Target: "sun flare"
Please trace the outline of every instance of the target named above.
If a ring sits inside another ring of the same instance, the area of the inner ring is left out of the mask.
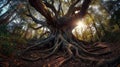
[[[87,26],[84,21],[85,20],[78,20],[77,25],[78,28],[86,28]]]
[[[77,23],[77,25],[73,31],[74,34],[75,30],[77,32],[80,34],[82,34],[82,32],[86,30],[87,26],[84,21],[83,18],[82,20],[78,20]]]

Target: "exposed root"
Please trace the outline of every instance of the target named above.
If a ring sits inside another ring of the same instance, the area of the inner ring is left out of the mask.
[[[48,52],[53,50],[55,48],[57,44],[52,47],[48,49],[44,50],[41,50],[38,52],[43,53]]]
[[[61,43],[56,44],[56,46],[53,51],[49,54],[47,56],[43,57],[43,59],[47,58],[56,53],[56,52],[60,46],[60,44],[63,42],[59,42]]]
[[[33,48],[39,46],[39,47],[42,46],[43,47],[43,45],[44,45],[50,41],[54,38],[54,36],[52,36],[51,37],[39,42],[39,43],[35,43],[34,45],[30,46],[25,49],[22,54],[27,51],[31,50]],[[44,44],[42,45],[42,44]]]
[[[26,61],[28,61],[32,62],[37,61],[43,58],[40,57],[36,58],[27,58],[22,56],[21,58]]]
[[[75,57],[81,59],[79,60],[85,61],[96,62],[96,66],[99,66],[103,64],[103,63],[109,61],[106,59],[98,59],[97,56],[106,55],[104,54],[108,54],[112,51],[106,46],[102,45],[95,45],[91,47],[82,46],[80,46],[84,44],[79,44],[78,42],[74,41],[75,40],[71,38],[71,39],[68,38],[64,36],[61,35],[63,34],[58,34],[60,35],[57,35],[53,37],[52,37],[40,42],[39,44],[44,44],[48,43],[49,44],[48,42],[52,40],[50,39],[54,39],[53,41],[55,42],[53,43],[54,45],[48,49],[42,51],[38,51],[42,53],[49,52],[50,52],[49,54],[43,57],[33,58],[34,59],[30,58],[22,57],[24,60],[31,61],[36,61],[41,59],[45,59],[51,56],[56,53],[59,49],[59,48],[63,50],[68,54],[64,56],[67,58],[59,62],[57,66],[61,66],[62,65],[66,62],[71,59],[74,59]],[[38,44],[34,44],[36,45],[31,46],[24,50],[26,51],[22,52],[24,53],[28,51],[37,46],[38,46]],[[105,51],[100,52],[96,52],[103,49]],[[61,47],[63,48],[60,48]],[[86,49],[87,48],[89,49]]]
[[[88,56],[98,56],[110,53],[111,51],[110,50],[106,50],[106,51],[101,53],[95,52],[90,52],[82,47],[81,46],[81,45],[76,44],[78,43],[72,42],[75,46],[79,48],[80,52],[82,52],[86,54]],[[94,49],[94,48],[93,47],[93,49]]]
[[[57,46],[62,43],[60,42],[58,45],[59,40],[60,37],[56,38],[55,37],[55,42],[56,40],[55,45],[52,45],[54,46],[50,48],[42,51],[42,50],[38,52],[43,52],[41,53],[46,52],[47,52],[55,49],[59,47]]]
[[[59,67],[63,65],[63,64],[71,59],[72,59],[73,55],[73,52],[68,48],[70,47],[66,47],[67,53],[68,53],[68,57],[60,62],[59,63],[57,66]]]

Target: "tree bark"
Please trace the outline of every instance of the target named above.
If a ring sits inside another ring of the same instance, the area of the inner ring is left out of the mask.
[[[31,46],[27,48],[23,51],[21,55],[23,55],[27,52],[29,51],[33,51],[33,48],[37,47],[42,48],[46,46],[47,43],[47,46],[51,46],[50,48],[45,50],[43,50],[39,51],[43,53],[45,52],[49,52],[49,54],[43,57],[31,58],[27,58],[23,56],[21,57],[25,60],[30,61],[36,61],[41,59],[45,59],[55,54],[56,54],[56,52],[60,50],[60,49],[64,51],[63,54],[65,51],[65,55],[66,59],[62,63],[58,64],[59,66],[63,64],[65,62],[76,57],[82,60],[89,61],[91,61],[96,62],[96,66],[98,66],[104,63],[105,62],[110,60],[111,59],[104,60],[106,59],[99,59],[96,57],[104,55],[111,53],[111,51],[108,46],[101,44],[97,43],[90,46],[84,44],[84,41],[78,40],[72,33],[73,28],[75,27],[75,22],[76,24],[75,20],[80,19],[84,17],[91,2],[91,0],[84,0],[84,1],[81,8],[79,13],[74,16],[71,17],[67,16],[69,17],[64,16],[60,18],[58,18],[54,20],[54,17],[52,16],[51,15],[45,4],[41,1],[43,0],[29,0],[31,6],[33,7],[39,12],[48,20],[47,25],[49,26],[50,30],[50,32],[48,38],[45,38],[39,41],[40,42],[35,42],[34,45]],[[101,50],[103,51],[100,52],[96,52],[100,50]]]

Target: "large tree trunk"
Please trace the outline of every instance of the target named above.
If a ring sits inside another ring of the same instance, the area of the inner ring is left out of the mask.
[[[25,60],[32,61],[36,61],[38,60],[47,58],[52,55],[56,53],[57,51],[62,50],[66,53],[65,55],[66,59],[58,64],[58,66],[62,65],[65,62],[69,60],[75,58],[73,57],[80,58],[82,60],[88,61],[92,61],[97,62],[97,66],[101,65],[108,61],[112,62],[111,61],[114,59],[106,59],[108,60],[102,59],[98,59],[97,56],[100,56],[111,53],[111,51],[108,46],[105,46],[107,45],[97,43],[89,46],[84,44],[84,41],[78,40],[72,33],[73,28],[76,26],[75,23],[76,20],[79,19],[83,18],[86,13],[88,8],[91,1],[92,0],[84,0],[82,7],[80,12],[74,16],[67,17],[72,13],[69,13],[63,17],[59,18],[56,18],[50,15],[50,13],[48,9],[46,9],[46,5],[41,1],[43,0],[29,0],[31,6],[33,7],[39,12],[47,19],[47,23],[48,27],[50,30],[50,32],[48,38],[45,38],[38,42],[37,42],[33,45],[29,47],[23,51],[22,55],[29,51],[30,51],[35,48],[33,47],[37,47],[41,48],[46,46],[47,43],[47,46],[52,46],[49,49],[45,50],[43,50],[39,51],[43,53],[46,52],[50,52],[47,56],[35,58],[34,59],[32,58],[27,58],[22,56],[23,59]],[[102,51],[98,51],[100,50],[102,49]],[[33,16],[32,18],[34,19]]]

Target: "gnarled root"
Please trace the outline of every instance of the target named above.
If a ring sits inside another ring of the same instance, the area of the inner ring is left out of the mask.
[[[66,62],[71,59],[73,59],[77,58],[84,61],[96,62],[96,66],[99,66],[105,63],[106,62],[112,61],[113,59],[112,60],[104,59],[105,58],[101,59],[97,58],[97,56],[106,55],[110,53],[111,53],[111,51],[107,46],[103,45],[97,45],[95,44],[94,46],[88,47],[85,45],[81,44],[73,39],[72,38],[70,39],[66,37],[62,36],[62,34],[59,34],[53,37],[51,37],[45,40],[40,42],[39,44],[44,44],[48,43],[49,46],[49,42],[50,42],[52,38],[54,42],[52,43],[55,44],[51,47],[47,49],[42,51],[43,50],[38,51],[41,53],[49,53],[49,54],[43,57],[33,58],[34,59],[30,58],[27,58],[22,56],[22,59],[29,61],[36,61],[41,59],[45,59],[55,54],[57,51],[62,49],[63,50],[67,53],[64,57],[65,57],[67,58],[63,60],[58,63],[57,66],[60,66]],[[22,54],[22,55],[28,51],[29,51],[34,47],[38,46],[38,43],[36,46],[36,44],[32,46],[31,46],[26,49],[25,50]],[[96,52],[99,51],[101,52]],[[86,49],[87,48],[89,49]],[[103,51],[100,51],[101,50]]]

